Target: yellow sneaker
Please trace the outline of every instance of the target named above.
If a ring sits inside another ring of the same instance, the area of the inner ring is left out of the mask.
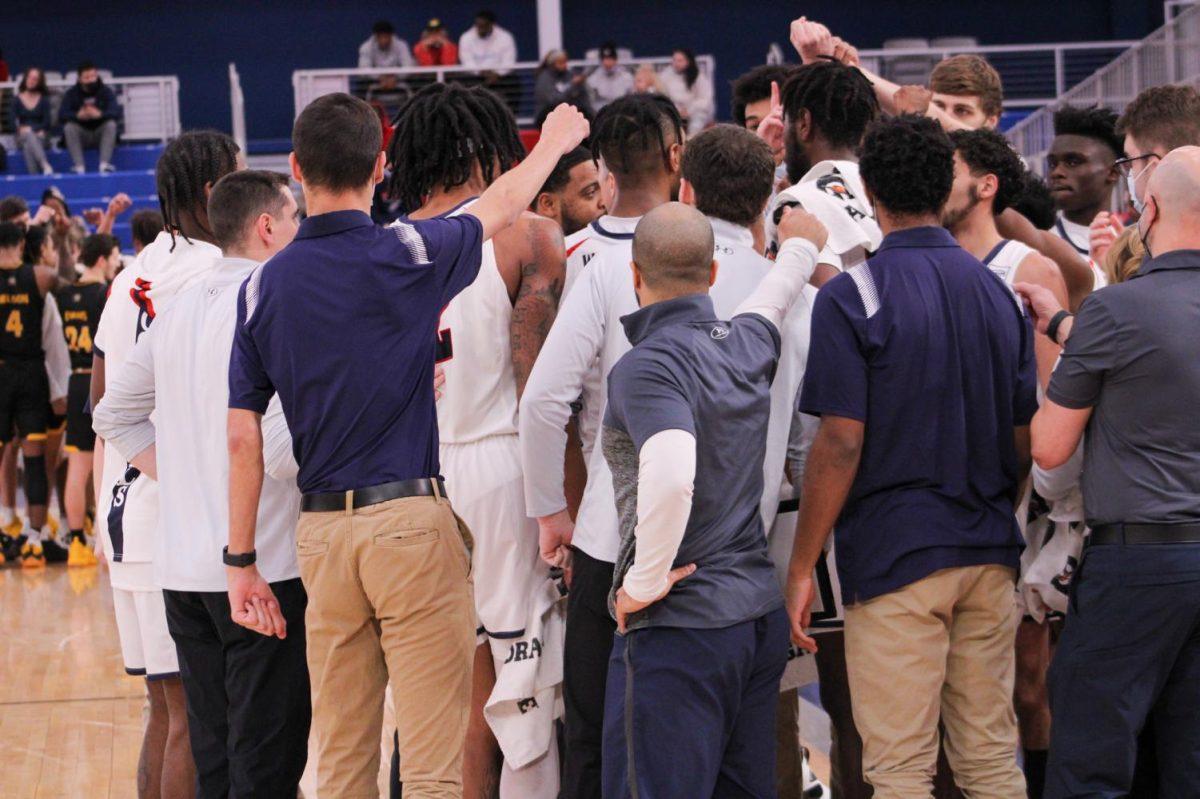
[[[52,513],[48,513],[46,519],[46,525],[49,529],[50,538],[55,540],[57,539],[59,530],[59,521]]]
[[[27,542],[22,546],[21,553],[21,567],[27,569],[36,569],[45,567],[45,559],[42,547],[40,542]]]
[[[23,523],[19,518],[15,517],[13,519],[2,527],[0,531],[11,538],[16,538],[22,534],[24,527]]]
[[[99,563],[91,547],[86,544],[83,540],[77,538],[71,541],[68,551],[68,556],[67,561],[68,567],[93,567]]]

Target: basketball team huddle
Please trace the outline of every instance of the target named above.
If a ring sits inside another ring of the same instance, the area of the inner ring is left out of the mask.
[[[159,779],[207,796],[295,796],[313,735],[319,796],[377,796],[386,693],[390,693],[394,787],[410,797],[825,797],[799,742],[800,687],[815,682],[833,726],[833,796],[1041,796],[1051,732],[1046,673],[1086,534],[1077,455],[1058,469],[1031,468],[1029,425],[1061,356],[1058,309],[1076,308],[1093,289],[1124,279],[1129,237],[1111,207],[1122,171],[1142,197],[1133,145],[1170,150],[1145,110],[1059,109],[1045,186],[996,130],[1002,101],[999,76],[978,56],[954,56],[934,69],[931,89],[895,86],[861,68],[854,48],[803,17],[790,30],[802,65],[761,66],[734,82],[734,120],[689,137],[676,107],[663,95],[634,94],[606,104],[591,123],[568,104],[553,110],[528,154],[505,101],[483,88],[439,83],[419,90],[384,131],[370,106],[345,93],[319,97],[296,118],[290,177],[251,169],[228,136],[189,131],[168,145],[156,170],[165,227],[115,279],[98,255],[73,287],[25,258],[20,228],[0,222],[0,335],[0,434],[21,442],[28,523],[5,540],[7,558],[43,559],[47,483],[41,451],[56,372],[51,350],[70,349],[67,445],[96,455],[95,525],[109,568],[126,671],[146,676],[164,729]],[[916,635],[897,619],[915,612],[947,620]],[[381,196],[405,213],[382,225],[372,217]],[[287,179],[302,187],[303,215]]]

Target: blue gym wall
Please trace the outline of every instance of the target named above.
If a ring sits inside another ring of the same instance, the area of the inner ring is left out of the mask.
[[[177,74],[181,82],[181,104],[184,126],[230,129],[226,63],[237,62],[246,96],[249,138],[288,137],[293,116],[291,74],[294,69],[355,66],[357,48],[376,18],[389,18],[403,37],[414,43],[426,20],[437,15],[457,37],[479,7],[490,6],[516,37],[521,60],[537,59],[535,0],[412,0],[402,3],[363,0],[353,3],[322,3],[306,0],[196,0],[186,3],[150,3],[121,0],[93,3],[47,1],[22,4],[0,24],[0,48],[14,73],[30,63],[65,72],[86,57],[119,74]],[[987,0],[877,0],[857,3],[844,0],[811,0],[802,4],[740,0],[683,0],[679,2],[633,2],[629,0],[563,0],[565,46],[576,54],[610,37],[640,54],[664,54],[676,45],[714,54],[718,65],[719,115],[727,116],[729,79],[762,61],[770,41],[786,46],[787,23],[799,9],[844,34],[860,47],[878,47],[885,38],[899,36],[976,35],[984,44],[1140,38],[1162,22],[1162,3],[1156,0]]]

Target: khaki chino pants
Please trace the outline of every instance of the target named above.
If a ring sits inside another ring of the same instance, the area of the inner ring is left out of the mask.
[[[876,799],[923,799],[932,795],[939,745],[939,716],[946,730],[945,751],[958,786],[972,799],[1012,799],[1025,796],[1025,780],[1015,758],[1018,738],[1013,700],[1015,635],[1018,618],[1014,597],[1014,570],[997,565],[944,569],[894,592],[845,608],[846,659],[855,722],[863,740],[863,777],[874,787]]]
[[[462,797],[462,756],[467,724],[476,622],[470,571],[470,534],[444,497],[401,498],[351,511],[301,513],[297,534],[300,571],[309,599],[306,616],[307,652],[313,695],[313,725],[317,738],[319,797],[376,797],[384,696],[390,674],[405,798]]]

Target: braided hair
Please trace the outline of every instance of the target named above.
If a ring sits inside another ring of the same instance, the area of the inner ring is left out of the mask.
[[[815,127],[831,146],[857,149],[868,126],[879,116],[880,108],[872,83],[857,69],[829,59],[804,65],[794,69],[782,89],[782,101],[785,115],[793,125],[802,111],[807,110]]]
[[[590,147],[594,161],[603,158],[608,169],[616,175],[628,178],[644,176],[648,173],[656,173],[661,166],[670,171],[670,146],[683,141],[683,126],[678,110],[672,101],[662,94],[630,94],[605,105],[597,115],[591,128]]]
[[[182,228],[184,216],[189,215],[196,219],[207,208],[206,184],[215,184],[221,177],[236,170],[239,148],[230,136],[216,131],[204,130],[186,132],[168,144],[156,165],[156,185],[165,230],[171,234],[173,252],[176,232],[190,243]]]
[[[487,184],[522,160],[525,154],[512,112],[498,95],[480,86],[468,88],[458,84],[436,83],[421,89],[405,105],[397,117],[388,151],[388,160],[392,170],[388,195],[410,211],[420,207],[433,189],[439,187],[447,191],[468,182],[477,163]]]

